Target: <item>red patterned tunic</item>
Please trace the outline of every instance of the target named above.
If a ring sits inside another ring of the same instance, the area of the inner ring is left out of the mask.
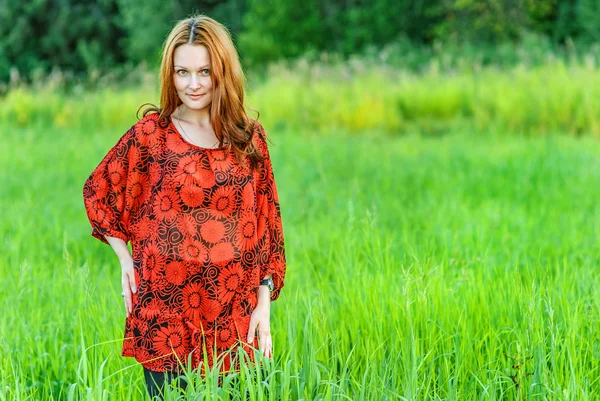
[[[213,357],[223,359],[222,372],[238,368],[237,362],[224,352],[242,345],[254,362],[252,347],[259,348],[257,335],[253,344],[246,343],[251,313],[257,305],[257,289],[263,277],[272,273],[275,288],[270,301],[276,301],[283,286],[286,267],[283,231],[278,197],[264,129],[259,122],[252,138],[266,161],[253,173],[238,163],[234,153],[221,149],[202,148],[185,141],[170,119],[165,129],[158,124],[158,114],[152,113],[139,120],[121,137],[88,178],[83,187],[84,204],[94,237],[108,244],[103,235],[121,238],[126,242],[131,241],[137,293],[133,295],[133,311],[126,320],[122,356],[133,357],[145,367],[154,371],[176,370],[180,361],[186,365],[190,354],[193,368],[198,367],[203,358],[203,344],[209,357],[209,366],[213,367]]]

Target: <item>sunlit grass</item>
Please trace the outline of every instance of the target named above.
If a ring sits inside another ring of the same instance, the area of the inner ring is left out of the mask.
[[[447,70],[441,71],[434,63],[419,73],[392,67],[386,64],[358,59],[344,63],[317,64],[300,61],[291,65],[272,65],[262,82],[251,76],[248,88],[248,106],[261,112],[261,121],[277,130],[286,129],[328,132],[341,131],[359,133],[399,134],[419,132],[428,135],[442,135],[449,130],[494,131],[505,135],[523,133],[534,136],[544,136],[551,133],[600,136],[600,110],[597,105],[600,94],[600,70],[594,63],[568,63],[561,59],[550,59],[546,64],[528,67],[521,65],[502,70],[493,67]],[[98,92],[76,91],[67,96],[61,93],[51,79],[35,89],[17,87],[0,100],[0,123],[4,125],[89,129],[115,128],[135,121],[135,111],[144,102],[158,102],[157,86],[152,81],[154,74],[150,74],[138,85],[119,88],[115,85],[103,87]]]
[[[265,126],[273,138],[272,153],[282,208],[288,263],[285,289],[270,310],[275,357],[262,376],[250,367],[217,386],[214,378],[196,382],[188,395],[218,396],[224,400],[403,400],[593,400],[600,397],[598,242],[600,222],[600,145],[591,138],[578,139],[559,136],[529,139],[513,135],[484,136],[454,133],[434,139],[410,134],[402,137],[347,136],[332,129],[328,135],[314,135],[311,131],[275,129],[273,111],[264,113]],[[140,400],[146,392],[141,365],[119,356],[125,315],[120,294],[120,269],[112,249],[91,237],[81,193],[84,180],[130,123],[113,120],[111,129],[75,118],[76,128],[2,126],[0,155],[1,219],[0,296],[0,400]],[[139,102],[125,97],[123,110]],[[114,97],[105,97],[109,109],[118,103]],[[100,107],[102,96],[88,98]]]

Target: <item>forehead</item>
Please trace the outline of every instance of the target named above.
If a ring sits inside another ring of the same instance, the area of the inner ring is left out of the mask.
[[[210,56],[206,47],[202,45],[185,44],[176,48],[173,56],[175,65],[192,68],[196,68],[202,66],[210,65]]]

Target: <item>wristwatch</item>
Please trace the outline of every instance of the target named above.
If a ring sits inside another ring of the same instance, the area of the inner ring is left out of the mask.
[[[272,293],[274,289],[274,283],[272,279],[273,278],[266,278],[268,279],[263,279],[260,283],[260,285],[267,285],[270,291],[270,293]]]

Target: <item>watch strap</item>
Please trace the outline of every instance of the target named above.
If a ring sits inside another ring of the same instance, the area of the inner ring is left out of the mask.
[[[268,287],[271,293],[273,290],[273,283],[272,279],[263,279],[260,283],[260,285],[264,285],[268,286]]]

